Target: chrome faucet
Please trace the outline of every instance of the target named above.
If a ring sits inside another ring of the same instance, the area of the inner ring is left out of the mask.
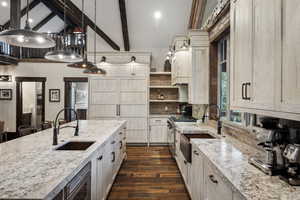
[[[74,136],[79,136],[79,122],[77,112],[76,113],[75,109],[71,108],[65,108],[61,110],[58,113],[54,122],[53,137],[53,145],[57,145],[58,143],[58,138],[59,130],[65,128],[75,128],[75,131]],[[68,111],[69,110],[73,112],[74,112],[76,119],[77,123],[76,126],[66,126],[60,127],[59,123],[57,128],[57,123],[59,119],[59,115],[64,111]]]
[[[221,134],[222,128],[221,115],[220,117],[221,113],[219,105],[215,104],[210,104],[206,106],[204,112],[204,113],[202,117],[202,121],[203,123],[205,122],[205,118],[209,116],[206,115],[207,111],[207,110],[209,107],[213,107],[213,106],[217,108],[218,112],[218,116],[217,127],[217,132],[220,136]]]

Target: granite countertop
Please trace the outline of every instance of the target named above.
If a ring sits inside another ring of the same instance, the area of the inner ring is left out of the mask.
[[[58,137],[60,146],[65,141],[96,141],[87,151],[55,151],[52,142],[53,133],[52,128],[38,133],[0,144],[0,199],[51,199],[60,192],[61,189],[89,162],[91,158],[106,141],[126,123],[125,121],[118,121],[114,120],[110,121],[88,120],[86,121],[80,121],[79,128],[79,136],[74,137],[74,129],[69,128],[61,130]]]
[[[176,123],[177,129],[186,134],[196,132],[206,131],[209,133],[218,137],[218,139],[193,139],[191,140],[207,158],[244,198],[248,200],[300,200],[300,187],[294,187],[289,185],[275,176],[272,177],[267,175],[248,163],[248,157],[261,153],[255,148],[245,144],[229,136],[224,137],[216,135],[216,130],[212,127],[205,125],[190,124]]]

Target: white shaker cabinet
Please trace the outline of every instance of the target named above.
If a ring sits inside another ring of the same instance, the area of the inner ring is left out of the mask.
[[[253,48],[253,52],[252,79],[250,85],[246,86],[246,92],[249,91],[250,104],[257,109],[271,110],[275,110],[275,104],[276,98],[275,98],[277,87],[275,87],[277,82],[279,82],[276,76],[276,72],[280,69],[281,61],[281,54],[280,50],[281,46],[279,42],[281,38],[281,26],[280,22],[281,18],[280,16],[281,8],[281,0],[253,0]]]
[[[284,112],[300,113],[300,36],[300,11],[299,13],[300,5],[300,0],[289,0],[287,1],[282,1],[283,9],[282,17],[283,21],[283,33],[282,50],[283,54],[282,69],[282,97],[280,100],[280,110]]]
[[[157,143],[165,144],[168,142],[167,139],[168,135],[167,134],[168,129],[167,124],[167,118],[151,118],[150,121],[150,132],[149,136],[150,144],[159,144]]]
[[[245,107],[249,106],[249,98],[252,94],[246,93],[247,87],[251,86],[252,72],[252,57],[253,25],[253,0],[242,1],[244,0],[231,1],[231,32],[230,36],[231,46],[231,56],[230,85],[230,102],[231,106],[236,107]]]
[[[232,200],[233,198],[233,191],[229,184],[227,183],[222,179],[222,175],[216,170],[214,166],[212,166],[209,162],[205,162],[204,167],[204,195],[205,195],[204,199],[209,200],[221,200],[219,199],[226,200]]]
[[[89,77],[90,90],[89,99],[89,119],[98,119],[105,120],[118,119],[127,121],[127,143],[148,143],[148,112],[149,114],[148,105],[148,76],[143,75],[149,73],[149,65],[136,65],[136,72],[130,76],[123,76],[123,72],[120,76],[93,76]]]
[[[192,159],[191,170],[190,174],[191,186],[190,187],[192,200],[204,200],[203,187],[204,189],[204,159],[202,155],[198,149],[193,146],[192,155]]]
[[[209,42],[208,33],[204,31],[190,31],[188,35],[190,40],[189,59],[191,60],[187,63],[191,64],[189,68],[190,72],[190,79],[188,85],[188,93],[189,91],[188,100],[189,104],[209,104]]]

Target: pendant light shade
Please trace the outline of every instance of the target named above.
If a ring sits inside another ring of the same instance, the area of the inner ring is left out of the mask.
[[[14,46],[24,47],[31,48],[50,48],[55,47],[56,44],[54,40],[50,37],[45,34],[34,31],[33,32],[29,26],[28,21],[26,21],[27,26],[23,29],[17,29],[2,31],[0,34],[0,41]]]
[[[78,62],[82,61],[82,57],[76,53],[72,52],[73,51],[63,50],[53,50],[55,51],[48,52],[45,56],[46,59],[49,60],[55,61],[68,62]]]
[[[69,63],[78,62],[82,61],[82,57],[77,53],[73,51],[70,49],[66,49],[65,43],[66,31],[66,3],[64,0],[64,32],[62,37],[64,42],[62,48],[60,44],[60,49],[57,49],[49,52],[45,55],[45,59],[53,61],[65,62]]]
[[[84,57],[83,61],[77,62],[67,65],[69,67],[73,68],[84,69],[97,68],[97,66],[91,62],[90,62],[85,58]]]
[[[106,74],[106,71],[102,69],[97,67],[98,66],[94,66],[96,67],[90,68],[85,69],[83,73],[88,74],[97,74],[102,75]]]
[[[0,41],[15,46],[30,48],[51,48],[55,46],[56,44],[54,40],[50,37],[45,34],[37,32],[32,30],[29,24],[29,0],[27,0],[26,20],[24,29],[15,29],[2,31],[0,34]]]

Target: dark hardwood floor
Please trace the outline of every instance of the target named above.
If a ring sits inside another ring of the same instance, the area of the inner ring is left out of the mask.
[[[118,175],[107,200],[123,200],[127,199],[134,200],[190,200],[178,168],[177,167],[175,160],[172,159],[167,147],[127,147],[128,158],[123,164]]]

